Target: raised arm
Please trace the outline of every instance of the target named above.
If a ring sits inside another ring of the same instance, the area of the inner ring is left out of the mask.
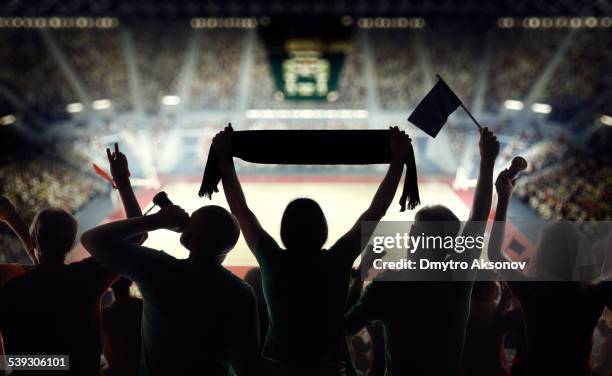
[[[100,264],[112,271],[130,276],[133,268],[144,268],[138,262],[141,255],[146,254],[147,248],[137,246],[125,247],[129,239],[145,232],[161,229],[169,229],[184,226],[189,220],[189,215],[181,208],[175,205],[163,208],[155,214],[108,223],[98,226],[87,231],[80,237],[83,245]]]
[[[507,212],[509,202],[515,186],[516,178],[509,178],[507,168],[498,174],[495,185],[498,196],[498,201],[493,224],[487,250],[487,255],[490,261],[496,262],[501,261],[508,261],[502,251],[502,246],[504,241]],[[499,272],[511,287],[514,294],[522,295],[525,290],[525,285],[512,283],[515,281],[521,281],[525,279],[522,273],[516,270],[500,270]]]
[[[479,174],[474,194],[473,202],[468,220],[465,225],[462,232],[462,236],[475,238],[484,235],[491,207],[493,190],[493,171],[496,158],[499,152],[499,143],[496,137],[489,129],[485,127],[480,132],[479,151],[480,149],[480,161]],[[482,249],[478,248],[472,248],[461,253],[452,252],[450,256],[452,260],[460,262],[470,262],[474,259],[480,257]],[[475,277],[475,269],[453,271],[454,278],[473,280]]]
[[[127,158],[119,149],[118,143],[114,143],[114,152],[112,152],[107,147],[106,151],[109,162],[112,177],[119,192],[126,215],[127,218],[133,218],[142,216],[142,211],[132,188],[130,180],[130,175]],[[141,244],[147,239],[147,233],[146,232],[129,240],[132,242],[137,244]]]
[[[350,248],[353,252],[353,260],[358,256],[361,250],[361,226],[362,222],[379,222],[385,214],[391,203],[394,197],[403,172],[404,161],[409,149],[411,140],[404,131],[400,131],[398,127],[390,127],[390,143],[392,154],[392,159],[387,172],[368,208],[362,213],[353,226],[339,241],[345,242],[349,242]]]
[[[34,245],[30,236],[28,225],[17,211],[12,202],[7,198],[3,196],[0,196],[0,221],[5,223],[13,230],[20,240],[31,261],[35,266],[38,262],[34,249]]]
[[[481,131],[479,145],[481,161],[480,162],[479,174],[474,195],[473,203],[468,221],[486,221],[489,215],[492,201],[493,181],[493,171],[496,158],[499,152],[499,143],[495,135],[485,127]]]
[[[251,251],[255,253],[259,242],[263,237],[268,235],[262,227],[254,213],[250,209],[247,204],[245,196],[237,176],[232,156],[233,148],[233,130],[230,124],[222,131],[217,134],[213,140],[212,146],[218,158],[219,166],[221,173],[224,193],[232,213],[236,216],[247,244]]]
[[[503,255],[502,248],[504,238],[507,213],[510,198],[514,189],[514,184],[516,179],[510,179],[508,176],[508,170],[504,169],[498,176],[495,183],[498,199],[494,220],[488,245],[487,253],[489,260],[495,262],[502,261],[506,261],[506,257]]]

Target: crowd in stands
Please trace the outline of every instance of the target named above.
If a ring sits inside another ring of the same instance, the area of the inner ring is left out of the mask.
[[[589,108],[597,98],[603,92],[606,85],[602,80],[610,69],[610,52],[608,46],[612,45],[612,36],[604,30],[587,30],[576,31],[571,37],[571,41],[564,58],[555,72],[555,78],[561,77],[566,78],[571,77],[571,79],[551,79],[545,89],[537,100],[546,103],[550,103],[557,111],[553,119],[560,121],[570,120],[579,112]]]
[[[128,68],[124,52],[120,31],[116,29],[104,29],[100,30],[84,29],[66,29],[56,31],[54,34],[60,47],[65,53],[92,100],[105,99],[110,99],[118,112],[125,112],[131,110],[133,106],[128,83]]]
[[[238,90],[240,82],[240,72],[245,44],[246,33],[242,30],[222,30],[209,32],[199,31],[195,34],[198,39],[197,50],[197,59],[193,79],[190,85],[191,98],[190,103],[190,109],[195,110],[209,109],[226,110],[234,108],[238,94]]]
[[[422,32],[424,45],[427,49],[432,73],[439,74],[460,97],[463,102],[469,104],[473,103],[479,80],[483,62],[486,54],[487,34],[469,27],[447,23],[433,24],[431,32]]]
[[[171,33],[151,22],[125,24],[117,29],[65,29],[49,31],[23,30],[4,30],[0,36],[0,82],[26,103],[28,109],[49,121],[67,119],[66,104],[83,101],[45,39],[57,45],[91,100],[110,99],[116,112],[129,112],[135,108],[126,55],[126,40],[132,40],[141,95],[145,111],[152,114],[160,111],[162,96],[176,94],[189,43],[194,37],[195,59],[193,79],[186,84],[191,97],[189,105],[190,110],[210,109],[229,110],[236,107],[248,33],[237,29],[193,30],[186,23],[172,22]],[[553,105],[552,119],[567,121],[581,111],[587,109],[606,88],[601,81],[608,69],[610,36],[604,29],[485,29],[432,21],[426,28],[417,30],[370,30],[366,32],[373,64],[375,84],[380,106],[384,110],[404,110],[415,106],[428,89],[427,77],[435,81],[435,73],[444,77],[465,103],[471,104],[476,97],[477,83],[484,82],[484,109],[491,113],[498,113],[507,99],[524,99],[564,41],[569,37],[569,44],[552,77],[533,100]],[[362,108],[366,107],[367,91],[364,50],[360,38],[354,38],[341,70],[339,82],[330,102],[284,101],[278,98],[276,85],[272,76],[267,52],[260,37],[255,34],[247,105],[252,108]],[[430,65],[429,74],[423,70],[424,64]]]
[[[500,29],[495,32],[491,52],[491,56],[485,105],[486,110],[495,113],[501,109],[505,100],[524,100],[547,64],[551,60],[567,32],[536,29]]]
[[[32,218],[37,208],[49,206],[60,207],[75,212],[96,195],[103,192],[104,186],[99,183],[99,179],[84,174],[58,160],[53,161],[46,157],[41,157],[25,162],[17,162],[3,166],[0,172],[0,179],[5,182],[10,180],[11,184],[5,184],[3,188],[6,196],[22,207],[27,218]]]
[[[554,143],[544,142],[534,147],[539,151],[530,155],[533,170],[517,184],[517,195],[531,206],[543,219],[557,220],[561,219],[587,221],[612,219],[612,203],[609,199],[612,195],[612,168],[609,161],[597,156],[589,155],[562,142]],[[544,189],[540,188],[544,182],[551,182]]]
[[[54,59],[49,53],[41,35],[34,30],[13,30],[3,29],[0,35],[0,83],[14,95],[18,98],[33,112],[48,121],[65,118],[65,107],[67,103],[78,102],[77,97],[70,84],[66,81]]]
[[[183,65],[190,30],[188,26],[183,23],[168,23],[165,28],[159,28],[156,23],[134,24],[130,29],[132,33],[137,67],[139,74],[139,81],[145,113],[156,113],[161,106],[162,97],[166,95],[176,95],[178,90],[179,78]]]
[[[420,63],[415,45],[416,32],[398,31],[381,31],[377,30],[371,32],[369,36],[372,49],[379,101],[383,109],[405,109],[409,107],[414,107],[427,91],[424,72]]]

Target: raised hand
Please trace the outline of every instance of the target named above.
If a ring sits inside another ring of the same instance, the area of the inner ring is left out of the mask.
[[[404,160],[409,149],[411,140],[405,132],[400,130],[397,126],[393,127],[390,127],[390,146],[393,157],[399,160]]]
[[[180,206],[174,205],[161,208],[160,211],[155,214],[154,215],[159,226],[166,229],[182,229],[189,222],[190,218],[189,214],[183,209]]]
[[[510,178],[509,174],[508,169],[504,169],[504,170],[500,172],[496,180],[495,185],[496,189],[499,199],[509,200],[515,187],[516,178]]]
[[[490,162],[494,162],[499,152],[499,143],[494,133],[490,131],[486,126],[480,132],[480,136],[479,147],[481,156],[481,160]]]
[[[119,188],[126,183],[129,182],[130,173],[128,167],[128,162],[126,157],[123,153],[119,151],[118,143],[114,143],[114,152],[111,153],[110,149],[108,147],[106,150],[110,166],[111,174],[118,188]]]
[[[212,145],[219,158],[223,160],[227,160],[232,158],[233,148],[233,129],[230,123],[224,130],[220,132],[213,138]]]

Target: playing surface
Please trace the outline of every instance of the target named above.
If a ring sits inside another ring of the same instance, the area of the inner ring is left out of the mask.
[[[317,178],[313,181],[304,176],[295,178],[284,178],[280,181],[270,181],[270,179],[243,179],[243,186],[249,205],[267,231],[280,243],[280,220],[284,209],[291,200],[300,197],[306,197],[314,199],[320,204],[328,220],[329,232],[329,240],[325,246],[329,246],[352,226],[361,213],[367,208],[380,182],[380,177],[353,178],[349,181],[332,178]],[[463,220],[469,215],[469,208],[446,182],[420,182],[419,187],[422,202],[421,206],[439,203],[443,203]],[[173,201],[191,212],[203,205],[215,204],[228,208],[222,191],[214,195],[212,200],[197,197],[197,192],[200,184],[196,182],[169,182],[162,187]],[[163,230],[150,233],[145,245],[165,251],[180,258],[187,257],[188,252],[179,244],[179,234]],[[230,254],[224,263],[229,266],[249,266],[256,265],[256,261],[248,249],[242,235],[236,247]],[[413,220],[415,211],[399,212],[398,204],[401,186],[384,220]],[[152,205],[148,197],[145,208]]]

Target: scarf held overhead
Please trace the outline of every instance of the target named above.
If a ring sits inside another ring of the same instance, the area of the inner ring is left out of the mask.
[[[266,164],[352,165],[383,164],[390,162],[392,155],[389,143],[389,130],[259,130],[257,131],[235,131],[233,137],[233,156],[248,162]],[[406,166],[406,175],[402,194],[400,200],[401,211],[406,210],[406,202],[409,209],[414,209],[420,202],[417,181],[417,174],[413,149],[409,146],[409,151],[404,162]],[[211,147],[205,168],[199,193],[200,197],[204,196],[211,197],[213,192],[218,192],[217,186],[221,179],[221,175],[215,150]]]

